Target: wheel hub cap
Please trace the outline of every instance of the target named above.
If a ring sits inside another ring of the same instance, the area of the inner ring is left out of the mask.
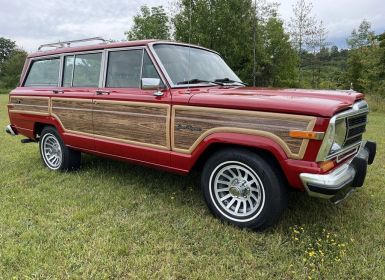
[[[59,143],[57,139],[54,135],[50,134],[48,134],[43,137],[42,142],[42,152],[43,158],[48,167],[55,170],[59,168],[61,164],[62,160],[62,151]]]
[[[229,192],[233,197],[238,198],[245,198],[245,199],[249,198],[251,193],[250,188],[246,186],[247,182],[248,181],[244,180],[234,179],[231,184],[229,188]]]
[[[231,215],[230,219],[239,220],[247,220],[251,217],[259,214],[264,204],[265,199],[265,195],[262,182],[258,176],[250,167],[239,162],[226,162],[219,166],[214,170],[210,188],[214,196],[216,207],[225,215]]]

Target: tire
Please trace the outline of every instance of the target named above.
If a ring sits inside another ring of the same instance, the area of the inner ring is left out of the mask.
[[[81,164],[81,153],[77,151],[71,149],[65,146],[60,136],[55,128],[48,126],[42,130],[40,137],[39,144],[40,154],[42,158],[43,163],[51,170],[56,171],[71,171],[79,169]]]
[[[201,178],[201,185],[204,198],[209,208],[213,214],[221,219],[241,228],[247,228],[255,230],[263,230],[274,224],[279,218],[287,205],[287,187],[279,169],[254,152],[240,148],[232,148],[219,151],[210,157],[204,166]]]

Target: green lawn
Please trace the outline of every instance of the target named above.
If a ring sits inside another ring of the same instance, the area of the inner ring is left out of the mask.
[[[374,165],[370,167],[366,184],[342,204],[335,206],[327,201],[309,198],[305,194],[293,193],[287,210],[278,225],[266,232],[258,233],[238,229],[223,223],[212,217],[202,201],[198,188],[194,184],[194,178],[183,177],[129,164],[88,156],[83,156],[83,168],[77,173],[58,173],[48,171],[41,162],[37,144],[20,144],[21,137],[10,137],[3,132],[0,136],[0,279],[52,279],[83,278],[104,279],[119,278],[136,279],[301,279],[384,279],[385,275],[385,114],[373,113],[370,117],[370,123],[366,137],[377,141],[379,150]],[[9,123],[6,110],[7,95],[0,95],[0,129]]]

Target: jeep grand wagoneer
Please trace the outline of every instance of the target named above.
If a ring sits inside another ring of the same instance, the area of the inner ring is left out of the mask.
[[[266,228],[277,220],[285,208],[288,188],[305,191],[311,196],[326,198],[338,202],[364,183],[368,164],[373,162],[376,151],[376,143],[363,140],[369,110],[363,94],[353,91],[331,91],[257,88],[247,87],[227,65],[218,53],[201,47],[179,43],[149,40],[129,42],[109,43],[103,41],[99,44],[74,47],[75,41],[44,45],[35,53],[28,56],[21,76],[20,85],[10,93],[8,108],[10,123],[5,130],[12,135],[25,135],[23,142],[38,141],[43,162],[50,170],[74,170],[80,167],[82,152],[133,162],[187,175],[191,170],[200,168],[202,191],[208,206],[215,215],[237,226],[258,229]]]

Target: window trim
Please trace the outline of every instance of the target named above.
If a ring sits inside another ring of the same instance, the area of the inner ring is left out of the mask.
[[[25,84],[29,75],[31,70],[34,63],[40,61],[58,59],[59,61],[59,65],[58,78],[56,86],[52,85],[47,87],[58,87],[61,77],[61,55],[56,55],[50,55],[33,58],[29,59],[28,66],[26,73],[23,78],[23,80],[21,84],[21,87],[30,88],[39,88],[44,86],[39,86],[33,87],[29,86],[25,86]]]

